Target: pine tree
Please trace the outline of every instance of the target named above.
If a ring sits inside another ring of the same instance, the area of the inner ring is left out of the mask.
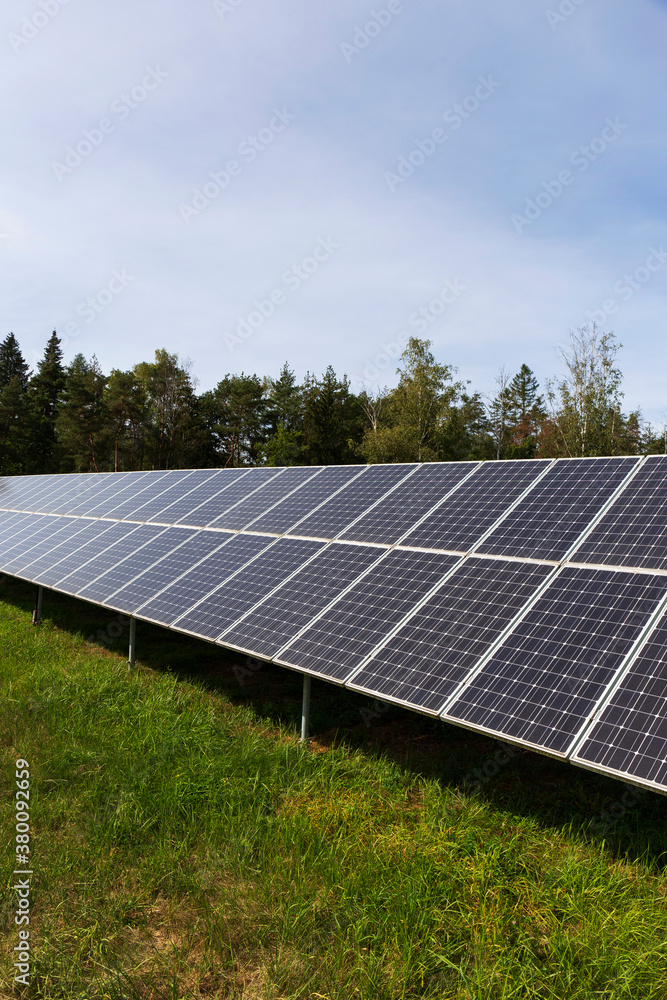
[[[350,383],[346,375],[339,379],[332,366],[328,366],[320,380],[307,374],[304,386],[304,464],[316,465],[353,464],[359,461],[357,451],[363,435],[364,419],[363,409],[356,397],[349,390]]]
[[[62,456],[62,467],[65,471],[84,472],[99,472],[101,458],[99,445],[108,421],[103,394],[107,382],[94,355],[89,363],[80,352],[67,368],[65,388],[56,418],[56,427]]]
[[[539,434],[547,415],[543,398],[538,392],[539,384],[530,368],[524,363],[515,375],[508,387],[509,407],[509,441],[505,457],[510,458],[535,458]]]
[[[25,468],[26,472],[35,474],[59,471],[60,464],[57,444],[56,423],[58,409],[66,383],[66,373],[63,364],[63,354],[60,346],[61,342],[54,330],[50,338],[36,372],[29,381],[28,389],[29,425],[28,432],[29,444],[26,455]]]
[[[28,386],[29,366],[25,361],[13,333],[10,333],[0,345],[0,390],[8,385],[13,378],[17,378],[21,389],[26,390]]]
[[[15,337],[11,332],[0,345],[0,475],[14,475],[23,473],[26,447],[27,391],[29,367],[23,357]]]

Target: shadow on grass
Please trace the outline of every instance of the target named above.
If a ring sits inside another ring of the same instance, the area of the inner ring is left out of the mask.
[[[504,745],[492,739],[315,679],[311,691],[311,745],[316,749],[342,745],[390,760],[413,775],[478,795],[503,812],[534,819],[544,828],[561,831],[568,827],[570,835],[581,841],[598,843],[604,840],[612,856],[632,860],[642,857],[657,871],[667,866],[667,799],[655,793],[633,787],[534,752]],[[197,685],[227,698],[232,704],[248,706],[262,721],[300,731],[302,675],[139,620],[137,624],[137,665]],[[116,655],[127,656],[129,619],[101,607],[52,591],[44,591],[43,618],[61,629],[84,636],[96,649],[103,648]],[[35,586],[7,576],[0,578],[0,599],[30,614],[35,606]]]

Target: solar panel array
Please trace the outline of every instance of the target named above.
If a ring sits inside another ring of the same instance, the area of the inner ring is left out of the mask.
[[[586,459],[200,470],[7,477],[0,480],[0,571],[117,611],[223,645],[477,731],[667,793],[667,456]]]

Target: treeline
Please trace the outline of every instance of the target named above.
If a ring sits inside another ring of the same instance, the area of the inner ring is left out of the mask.
[[[301,384],[286,363],[277,379],[244,374],[227,374],[213,390],[198,395],[188,366],[164,349],[155,351],[155,360],[104,375],[96,359],[79,354],[66,366],[57,333],[52,334],[36,370],[31,373],[13,333],[0,344],[0,475],[64,472],[90,472],[261,465],[305,465],[497,459],[664,452],[666,438],[642,422],[640,411],[622,412],[621,373],[615,361],[620,346],[611,333],[601,333],[594,327],[571,334],[569,351],[561,351],[565,375],[547,382],[543,393],[526,363],[513,376],[502,370],[497,378],[497,391],[491,399],[468,389],[453,367],[437,362],[430,350],[431,342],[412,338],[400,358],[396,388],[352,392],[349,380],[329,367],[320,377],[308,373]]]

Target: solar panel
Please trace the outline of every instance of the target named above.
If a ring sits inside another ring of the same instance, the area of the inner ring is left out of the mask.
[[[98,474],[88,474],[82,478],[76,489],[65,495],[60,497],[57,505],[53,507],[52,512],[58,514],[69,514],[87,500],[99,496],[104,488],[113,485],[115,473],[100,473]]]
[[[49,526],[48,531],[42,535],[37,543],[24,554],[20,562],[14,562],[14,573],[31,580],[43,569],[45,569],[59,558],[58,554],[64,545],[78,547],[77,539],[87,523],[77,518],[59,518],[60,526]]]
[[[109,603],[120,610],[131,613],[154,599],[181,577],[231,538],[220,533],[197,530],[193,534],[188,530],[181,529],[185,537],[184,542],[135,578],[109,598]]]
[[[316,467],[209,469],[0,478],[0,571],[332,681],[379,698],[667,793],[667,456],[582,459]]]
[[[206,595],[274,541],[262,536],[226,535],[222,533],[212,532],[220,540],[220,547],[213,553],[136,611],[137,616],[161,624],[169,626],[198,603]]]
[[[431,714],[438,714],[444,704],[553,570],[549,565],[472,557],[464,562],[403,626],[377,651],[348,684],[353,688],[384,697]]]
[[[71,484],[66,481],[66,477],[62,476],[51,476],[49,484],[38,484],[37,488],[31,491],[20,499],[21,509],[34,512],[45,513],[43,506],[52,504],[58,497],[65,496],[71,488]]]
[[[143,520],[174,524],[186,520],[187,516],[197,510],[214,497],[220,497],[220,504],[218,510],[222,509],[223,491],[235,484],[248,475],[250,470],[246,468],[236,468],[232,469],[215,470],[210,477],[198,483],[195,489],[184,495],[172,501],[155,515],[145,518]],[[245,495],[242,487],[240,496]]]
[[[562,569],[477,675],[464,688],[442,717],[563,757],[641,631],[646,626],[667,590],[667,577],[616,571],[568,568]]]
[[[111,483],[108,489],[104,484],[98,495],[84,498],[80,505],[72,509],[70,513],[77,516],[106,517],[108,513],[128,498],[132,499],[156,482],[156,478],[163,478],[164,473],[133,472],[127,474],[116,484]]]
[[[572,760],[624,779],[656,787],[663,792],[667,785],[667,615],[663,614],[654,629],[573,756]]]
[[[306,540],[282,538],[276,541],[203,600],[173,623],[172,627],[214,640],[246,611],[264,597],[283,580],[322,547],[322,543]]]
[[[259,489],[284,470],[278,468],[255,468],[247,470],[247,474],[230,484],[221,479],[220,492],[206,499],[202,503],[188,511],[175,523],[204,527],[214,521],[238,502],[251,494],[254,490]]]
[[[0,543],[4,540],[13,537],[15,530],[22,525],[24,526],[36,515],[22,512],[2,511],[0,514]]]
[[[363,474],[356,478],[311,514],[294,525],[287,533],[300,536],[333,539],[358,517],[380,500],[392,488],[407,476],[415,472],[415,466],[395,464],[368,466]]]
[[[39,560],[39,564],[33,564],[29,567],[31,580],[43,586],[53,586],[69,572],[82,563],[99,549],[102,535],[113,527],[113,523],[101,521],[82,521],[82,530],[67,541],[58,546],[53,552]],[[94,541],[97,548],[87,546]]]
[[[576,562],[662,569],[667,569],[667,455],[648,457],[590,534],[570,557]]]
[[[177,505],[187,504],[191,507],[194,499],[198,504],[202,500],[201,491],[207,482],[217,476],[218,470],[194,470],[188,476],[169,486],[155,497],[134,510],[131,519],[143,522],[150,522],[173,523],[174,519],[172,514]]]
[[[421,466],[367,513],[348,526],[338,537],[368,543],[394,544],[420,519],[476,469],[478,462],[461,462],[434,466],[430,464]],[[454,491],[452,498],[454,503],[458,491]]]
[[[74,595],[134,549],[134,541],[127,542],[131,535],[137,537],[137,533],[146,527],[128,522],[110,522],[113,527],[99,538],[92,541],[63,561],[58,568],[63,574],[54,585],[59,591]]]
[[[261,532],[282,534],[317,508],[353,479],[363,474],[365,467],[353,466],[334,466],[324,468],[316,477],[308,481],[293,493],[247,525],[247,530]]]
[[[173,548],[178,543],[173,534],[181,538],[181,532],[187,529],[167,528],[155,525],[141,524],[132,535],[116,543],[114,563],[77,592],[77,596],[96,603],[105,604],[109,596],[133,579],[146,565],[150,566],[159,558]]]
[[[502,461],[484,463],[414,529],[402,542],[407,546],[454,551],[463,553],[468,552],[483,535],[536,480],[552,464],[551,460],[513,461]]]
[[[249,496],[211,522],[210,527],[239,530],[285,498],[300,486],[318,474],[322,470],[312,467],[294,467],[283,470],[279,476],[275,477]]]
[[[325,548],[274,593],[228,630],[219,640],[225,645],[268,658],[273,656],[375,561],[383,555],[382,551],[374,547],[344,544],[333,542]]]
[[[276,662],[295,667],[342,682],[373,649],[438,582],[457,561],[455,556],[395,549],[390,552],[300,636],[276,656]]]
[[[622,458],[560,459],[484,541],[477,551],[490,554],[558,560],[563,558],[585,529],[636,465],[638,458]]]
[[[3,547],[0,565],[0,569],[8,573],[13,573],[13,566],[21,564],[27,552],[58,525],[62,524],[59,518],[55,518],[49,515],[34,514],[15,531]]]
[[[161,496],[168,488],[181,483],[191,473],[187,471],[161,471],[152,473],[138,485],[136,491],[130,491],[127,495],[117,499],[118,503],[105,505],[105,517],[120,520],[133,520],[135,511],[149,502]],[[95,516],[101,516],[96,509]]]
[[[78,500],[86,493],[90,486],[90,476],[82,473],[59,476],[57,483],[53,484],[47,495],[42,495],[38,500],[40,513],[51,513],[69,499]]]

